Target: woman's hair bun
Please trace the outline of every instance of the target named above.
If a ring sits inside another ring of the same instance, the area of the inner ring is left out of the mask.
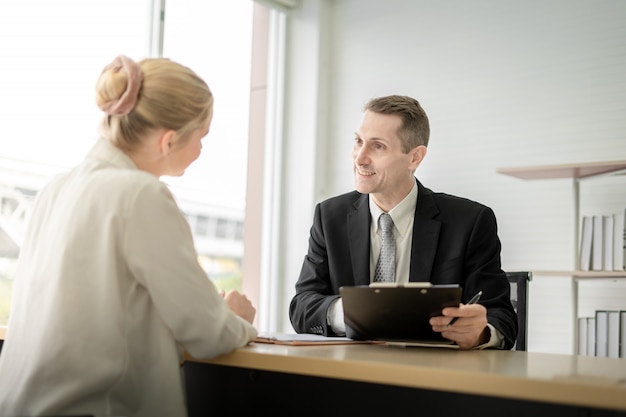
[[[99,108],[109,115],[119,116],[128,114],[134,109],[137,102],[142,81],[142,72],[140,66],[133,60],[123,55],[119,55],[109,64],[105,66],[97,82],[96,87],[97,94],[96,101]]]

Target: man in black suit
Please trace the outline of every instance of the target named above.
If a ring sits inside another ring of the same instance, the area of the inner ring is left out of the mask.
[[[316,206],[309,241],[309,246],[290,306],[290,320],[296,332],[326,335],[344,335],[343,309],[339,293],[340,286],[369,285],[374,279],[374,272],[382,244],[378,217],[387,212],[392,218],[395,243],[395,283],[426,281],[436,284],[459,284],[463,289],[462,306],[443,308],[443,315],[429,319],[433,330],[456,342],[461,349],[484,348],[512,349],[518,331],[516,314],[510,301],[510,286],[501,265],[499,240],[495,215],[489,207],[467,199],[432,191],[421,184],[413,174],[426,155],[430,131],[428,118],[417,100],[405,96],[389,96],[372,99],[366,106],[361,125],[356,133],[353,151],[355,191],[327,199]],[[466,304],[479,290],[482,295],[478,304]],[[459,318],[453,325],[448,325],[454,316]]]

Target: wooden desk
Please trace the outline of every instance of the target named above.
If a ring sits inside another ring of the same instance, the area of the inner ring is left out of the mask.
[[[421,415],[442,415],[519,416],[538,415],[561,416],[626,416],[626,360],[568,355],[532,353],[517,351],[462,351],[442,349],[388,347],[379,345],[287,346],[254,343],[232,353],[210,360],[187,359],[184,366],[190,417],[210,415],[232,416],[263,409],[271,415],[325,416],[372,415],[379,413],[391,416],[413,410]]]

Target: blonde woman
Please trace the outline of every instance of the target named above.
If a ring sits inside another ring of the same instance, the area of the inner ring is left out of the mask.
[[[174,417],[187,415],[180,364],[183,350],[198,358],[210,358],[246,345],[258,334],[252,324],[256,310],[246,296],[235,291],[220,295],[198,263],[190,229],[167,186],[158,179],[163,175],[180,175],[200,155],[203,138],[208,134],[213,114],[213,96],[207,84],[188,68],[167,59],[147,59],[137,63],[122,55],[105,67],[97,82],[97,103],[104,112],[101,137],[77,168],[52,180],[38,195],[18,264],[6,340],[0,358],[0,413],[1,417],[88,414],[97,416]]]

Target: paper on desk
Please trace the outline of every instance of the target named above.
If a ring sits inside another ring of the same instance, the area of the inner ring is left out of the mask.
[[[394,347],[421,347],[442,348],[459,349],[458,345],[454,343],[429,342],[424,342],[402,341],[388,341],[383,344]]]
[[[254,341],[258,343],[265,343],[289,345],[299,346],[312,345],[326,345],[349,344],[365,344],[380,343],[382,342],[356,340],[345,337],[329,337],[312,334],[306,334],[263,332],[258,335]]]

